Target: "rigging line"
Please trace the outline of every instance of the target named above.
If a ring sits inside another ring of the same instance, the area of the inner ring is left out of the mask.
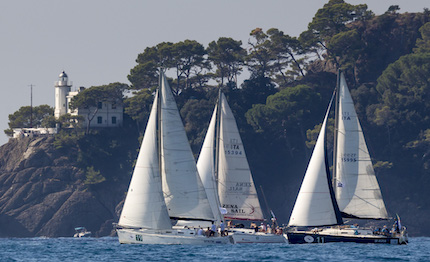
[[[371,203],[363,198],[359,197],[358,195],[354,194],[354,196],[355,196],[359,199],[368,204],[374,207],[379,210],[381,209],[381,208]]]
[[[189,191],[191,190],[184,192],[179,192],[178,195],[188,196],[189,194],[198,193],[205,192],[204,189],[197,189],[199,190],[195,190]],[[167,194],[163,192],[165,195],[165,197],[169,197],[174,196],[171,192],[168,196]]]

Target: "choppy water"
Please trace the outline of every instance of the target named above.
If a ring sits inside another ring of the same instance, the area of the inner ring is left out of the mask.
[[[85,239],[65,238],[10,238],[0,239],[0,261],[114,261],[249,261],[374,261],[430,261],[430,238],[410,238],[410,244],[401,246],[393,245],[360,244],[350,243],[336,243],[305,245],[271,244],[218,245],[204,246],[174,245],[170,246],[158,245],[119,245],[117,238],[111,237],[104,238],[89,238]]]

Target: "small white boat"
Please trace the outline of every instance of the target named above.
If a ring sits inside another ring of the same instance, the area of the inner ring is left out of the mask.
[[[76,227],[75,230],[76,234],[75,232],[74,237],[79,238],[87,237],[91,237],[91,232],[89,231],[84,227]]]

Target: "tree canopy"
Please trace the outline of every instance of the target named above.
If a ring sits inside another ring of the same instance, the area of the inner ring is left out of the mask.
[[[29,106],[24,106],[14,113],[9,115],[9,129],[5,130],[5,133],[10,136],[13,134],[12,129],[15,128],[20,128],[43,127],[55,127],[55,121],[51,121],[53,120],[54,109],[48,105],[42,105],[38,106],[32,107]]]

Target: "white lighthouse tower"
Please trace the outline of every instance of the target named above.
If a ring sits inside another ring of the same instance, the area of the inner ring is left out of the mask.
[[[54,114],[55,118],[59,118],[62,114],[63,115],[67,113],[67,96],[71,90],[71,88],[72,84],[68,81],[68,77],[66,73],[63,71],[59,76],[59,80],[55,82],[55,107]]]

